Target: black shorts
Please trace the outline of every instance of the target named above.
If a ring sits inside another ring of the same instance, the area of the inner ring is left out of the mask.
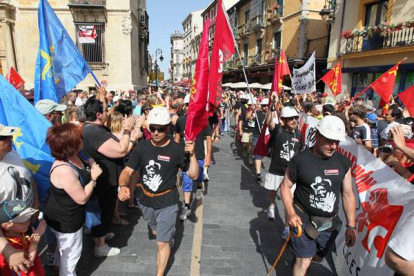
[[[302,226],[303,232],[302,237],[296,238],[294,234],[297,234],[297,229],[295,229],[290,242],[290,248],[292,252],[296,257],[303,258],[312,258],[316,254],[321,257],[325,257],[333,243],[334,243],[337,236],[340,228],[331,230],[323,231],[319,234],[317,238],[314,240],[308,236],[305,232],[306,222]]]

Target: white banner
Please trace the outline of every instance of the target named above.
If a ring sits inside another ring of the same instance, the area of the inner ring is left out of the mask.
[[[300,69],[293,69],[293,86],[295,87],[296,91],[298,94],[309,93],[316,91],[315,72],[315,53],[314,51],[312,55],[309,59]]]
[[[356,200],[357,236],[356,244],[352,248],[345,247],[344,236],[346,220],[343,210],[338,212],[343,223],[336,242],[339,263],[342,267],[343,275],[363,275],[390,276],[395,273],[385,264],[384,258],[387,245],[393,234],[395,229],[399,227],[414,210],[414,186],[401,177],[384,163],[368,151],[361,145],[357,145],[353,139],[347,137],[346,141],[340,143],[338,152],[344,154],[352,163],[351,171],[353,179],[353,185],[354,191],[357,196]],[[306,115],[301,117],[303,121],[301,130],[307,133],[305,139],[310,145],[314,145],[315,128],[318,121],[314,118]],[[407,236],[412,235],[412,229],[407,229]]]
[[[78,35],[78,39],[79,43],[86,44],[90,44],[95,43],[95,39],[97,38],[97,34],[95,26],[91,25],[87,26],[78,26],[79,30]]]

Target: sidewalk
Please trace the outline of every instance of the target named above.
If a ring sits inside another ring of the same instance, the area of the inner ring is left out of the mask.
[[[212,275],[266,275],[283,244],[281,237],[284,217],[280,199],[278,205],[279,214],[275,221],[268,221],[266,212],[268,203],[266,190],[257,183],[253,174],[250,170],[255,170],[243,161],[240,157],[233,154],[230,145],[232,138],[226,134],[222,138],[219,144],[214,146],[214,157],[216,162],[209,171],[210,181],[206,188],[206,195],[202,198],[202,209],[196,210],[197,204],[193,204],[193,213],[185,222],[177,221],[177,228],[173,253],[169,263],[167,275],[201,275],[205,276]],[[84,247],[82,256],[78,266],[78,275],[82,276],[91,275],[107,276],[118,275],[155,275],[156,269],[156,243],[148,239],[147,223],[142,218],[139,210],[132,210],[121,207],[128,213],[126,219],[130,222],[130,226],[113,226],[112,230],[117,235],[107,243],[111,246],[121,247],[121,254],[111,258],[94,258],[92,238],[88,236],[84,236]],[[291,275],[291,270],[293,257],[287,249],[272,275]],[[321,264],[312,263],[309,275],[336,275],[332,257],[329,264],[325,261]],[[267,170],[270,163],[267,158],[264,163]],[[201,260],[196,251],[198,247],[201,251]],[[195,213],[202,210],[202,215],[198,217]],[[194,229],[198,226],[198,230],[194,235]],[[191,271],[192,264],[196,270]]]

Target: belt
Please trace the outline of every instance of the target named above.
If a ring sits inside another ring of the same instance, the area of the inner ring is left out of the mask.
[[[143,184],[139,183],[137,184],[136,185],[136,186],[141,188],[143,192],[146,196],[151,198],[156,197],[158,197],[166,194],[172,191],[175,187],[164,191],[159,193],[153,193],[149,192],[144,188]]]

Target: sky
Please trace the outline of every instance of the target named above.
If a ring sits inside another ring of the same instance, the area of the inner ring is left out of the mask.
[[[171,56],[171,52],[170,35],[174,33],[177,30],[182,33],[183,33],[182,23],[189,14],[191,12],[204,9],[213,1],[211,0],[147,0],[147,12],[149,16],[149,29],[150,33],[149,44],[149,55],[154,56],[157,48],[162,49],[162,55],[164,58],[163,62],[157,61],[161,69],[161,71],[165,73],[165,80],[170,77],[168,72]]]

